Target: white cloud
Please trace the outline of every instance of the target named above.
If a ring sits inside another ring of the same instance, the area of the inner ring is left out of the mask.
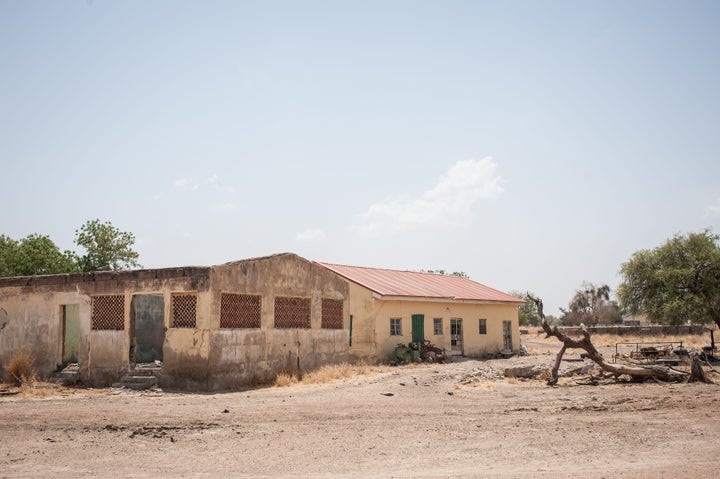
[[[210,185],[218,183],[217,182],[218,178],[217,174],[214,174],[204,179],[203,182]]]
[[[706,205],[705,211],[704,218],[707,218],[720,215],[720,198],[718,198],[714,203],[707,206]]]
[[[231,209],[235,209],[237,208],[237,204],[233,202],[227,202],[223,203],[219,203],[211,204],[210,207],[214,209],[219,209],[224,210]]]
[[[306,229],[296,235],[296,240],[304,242],[319,242],[324,241],[327,237],[326,233],[320,229]]]
[[[185,191],[189,191],[198,189],[198,187],[194,180],[187,178],[180,178],[174,181],[174,187]]]
[[[175,188],[185,191],[193,191],[201,188],[210,188],[228,192],[233,192],[234,188],[230,186],[222,185],[217,174],[213,174],[200,180],[192,178],[180,178],[175,180],[174,184]]]
[[[372,204],[361,216],[362,222],[354,227],[356,231],[368,235],[376,235],[404,231],[418,226],[469,221],[472,208],[479,200],[495,198],[503,192],[502,180],[496,173],[496,164],[490,156],[479,160],[466,160],[455,163],[440,180],[436,186],[422,194],[420,198],[395,198]]]

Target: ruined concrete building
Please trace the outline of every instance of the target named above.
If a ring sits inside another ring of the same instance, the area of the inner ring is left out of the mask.
[[[33,356],[37,372],[44,377],[69,363],[78,363],[80,379],[88,385],[109,386],[136,366],[146,363],[162,365],[158,375],[162,387],[182,389],[219,390],[270,381],[279,373],[313,369],[324,365],[358,360],[385,361],[397,344],[428,339],[451,354],[479,357],[505,350],[519,350],[518,306],[523,301],[468,279],[425,273],[365,268],[313,262],[289,253],[210,266],[0,278],[0,367],[21,353]]]

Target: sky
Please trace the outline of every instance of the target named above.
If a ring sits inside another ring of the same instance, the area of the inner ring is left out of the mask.
[[[657,247],[672,235],[720,228],[720,3],[712,1],[399,1],[362,1],[0,0],[0,233],[18,239],[33,233],[49,235],[61,249],[74,249],[74,230],[95,217],[134,234],[143,267],[208,265],[284,252],[323,262],[407,270],[440,269],[465,272],[475,280],[501,290],[531,291],[544,299],[547,314],[558,314],[585,281],[618,287],[620,266],[638,250]]]

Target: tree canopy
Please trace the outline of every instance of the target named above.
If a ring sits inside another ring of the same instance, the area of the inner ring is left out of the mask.
[[[53,241],[47,236],[32,234],[17,241],[4,235],[0,235],[0,276],[17,276],[64,273],[77,271],[77,259],[74,253],[70,251],[61,251]]]
[[[622,305],[630,313],[647,315],[651,320],[666,324],[702,323],[713,321],[720,326],[720,236],[707,231],[699,233],[692,233],[685,235],[677,235],[669,239],[662,245],[651,250],[642,250],[635,253],[621,268],[623,280],[619,288],[619,297]]]
[[[86,250],[86,254],[80,257],[78,263],[82,271],[105,271],[127,269],[140,266],[138,259],[140,255],[131,248],[135,242],[134,234],[127,232],[122,232],[108,221],[103,223],[96,219],[87,222],[76,232],[75,243]]]
[[[102,223],[98,220],[87,221],[76,233],[75,243],[86,250],[85,255],[79,256],[74,252],[69,250],[61,251],[49,236],[33,234],[19,240],[15,240],[5,235],[0,235],[0,277],[11,276],[22,276],[65,273],[83,271],[117,270],[140,266],[137,260],[139,255],[131,248],[135,240],[133,234],[120,231],[109,222]]]
[[[562,323],[566,325],[576,325],[583,324],[590,325],[619,323],[622,319],[621,311],[618,304],[614,301],[610,299],[610,288],[607,284],[597,285],[588,282],[584,282],[581,289],[576,290],[575,294],[569,303],[567,310],[561,308],[563,315],[561,319]]]
[[[525,303],[519,307],[518,315],[519,319],[519,324],[522,326],[539,326],[541,319],[538,313],[536,305],[529,297],[534,297],[534,293],[524,293],[516,291],[511,291],[509,294],[525,301]]]

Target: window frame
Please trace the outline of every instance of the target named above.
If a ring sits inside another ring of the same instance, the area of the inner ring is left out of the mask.
[[[487,335],[487,319],[485,318],[480,318],[479,321],[479,334],[482,335]]]
[[[394,318],[390,318],[390,336],[402,336],[402,318],[400,317],[392,317]]]
[[[443,318],[433,318],[433,335],[438,336],[439,336],[443,335]]]

